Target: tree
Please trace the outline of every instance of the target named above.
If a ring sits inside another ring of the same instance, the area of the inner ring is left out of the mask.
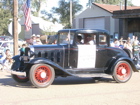
[[[120,4],[121,1],[124,5],[125,0],[88,0],[88,2],[87,6],[90,6],[92,2],[104,4],[112,4],[116,5]],[[132,6],[133,4],[132,5],[132,0],[127,0],[127,4]]]
[[[32,2],[32,7],[33,11],[32,9],[32,14],[35,16],[39,16],[39,13],[41,9],[42,3],[45,3],[46,0],[32,0],[31,4]]]
[[[13,0],[2,0],[4,1],[0,2],[0,24],[1,22],[0,27],[0,34],[8,34],[8,24],[10,23],[10,19],[14,18],[13,17]],[[41,3],[45,1],[46,0],[32,0],[32,2],[31,2],[33,7],[32,10],[33,8],[32,12],[35,16],[39,16],[38,15],[40,11]],[[23,16],[23,10],[22,12],[23,8],[22,10],[24,3],[25,5],[26,0],[18,0],[18,12],[19,10],[18,15],[19,18]]]
[[[8,26],[10,22],[10,19],[14,18],[13,17],[13,0],[2,0],[4,1],[0,2],[0,24],[1,22],[0,27],[0,35],[4,35],[4,34],[8,35],[9,34],[8,30]],[[21,8],[22,8],[22,7],[25,2],[25,0],[18,0],[18,8],[19,12],[18,16],[19,14],[18,18],[19,17],[23,16],[23,12]]]
[[[11,13],[10,14],[9,10],[0,9],[0,24],[1,22],[0,27],[0,35],[5,35],[9,34],[8,29],[8,25],[10,22],[10,20],[8,19],[12,18]]]
[[[70,21],[70,1],[60,0],[59,3],[59,7],[53,7],[52,9],[53,15],[55,13],[56,14],[60,17],[58,18],[60,23],[64,25],[66,29],[67,28],[71,28]],[[74,0],[73,0],[72,7],[73,5],[72,10],[73,8],[72,15],[74,19],[75,15],[75,14],[81,10],[82,10],[83,7],[81,7],[83,6],[78,3],[80,1]]]

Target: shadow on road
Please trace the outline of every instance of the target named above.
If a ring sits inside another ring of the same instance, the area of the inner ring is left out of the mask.
[[[93,84],[100,83],[115,83],[115,81],[111,78],[96,78],[98,77],[92,78],[81,78],[70,76],[72,77],[61,77],[55,78],[55,79],[52,85],[71,85],[75,84],[73,85],[80,84],[91,84],[95,83]],[[14,87],[27,88],[34,88],[34,86],[30,83],[32,82],[20,83],[19,83],[12,79],[11,75],[7,75],[5,78],[1,78],[0,81],[0,86],[5,86],[9,87],[10,86]]]
[[[79,84],[86,84],[101,83],[115,83],[115,81],[111,78],[98,77],[92,78],[84,78],[70,77],[62,78],[64,77],[59,77],[58,79],[57,77],[53,83],[53,85],[69,85],[76,84],[74,85]]]
[[[32,84],[29,82],[23,83],[19,83],[12,79],[13,78],[9,75],[8,74],[6,78],[0,78],[0,86],[5,86],[10,87],[10,86],[14,87],[27,88],[33,88]],[[8,77],[8,78],[7,79],[7,77]]]

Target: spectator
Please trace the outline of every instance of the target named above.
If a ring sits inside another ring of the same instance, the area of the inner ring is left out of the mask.
[[[36,37],[36,41],[35,45],[42,45],[42,43],[40,39],[40,35],[37,35]]]
[[[124,44],[123,41],[120,41],[120,43],[119,48],[123,49],[124,48]]]
[[[124,40],[123,43],[125,49],[127,46],[127,41]],[[130,44],[132,43],[130,42],[129,42]]]
[[[135,40],[133,43],[133,50],[134,58],[135,56],[138,60],[138,65],[139,63],[139,49],[137,41]]]
[[[33,45],[36,43],[36,35],[34,33],[31,37],[31,41],[30,44]]]
[[[135,36],[133,34],[131,41],[132,46],[135,40]]]
[[[136,35],[135,40],[137,43],[138,44],[139,44],[138,35],[137,37]]]
[[[121,37],[119,41],[122,42],[123,41],[123,37]]]
[[[127,42],[131,43],[131,38],[129,36],[127,39]]]
[[[13,61],[11,53],[9,49],[7,49],[5,53],[6,55],[6,57],[3,62],[3,70],[10,69],[11,69],[11,68]]]
[[[2,51],[0,49],[0,64],[3,64],[4,59],[6,58],[6,54]]]
[[[114,39],[114,41],[115,42],[111,43],[111,47],[115,47],[119,48],[120,43],[119,43],[118,39]]]
[[[36,43],[33,45],[42,45],[42,44],[41,40],[37,39],[36,38]]]
[[[130,50],[132,52],[133,47],[132,46],[130,41],[126,43],[126,47],[125,48]]]
[[[25,54],[25,50],[26,44],[22,44],[22,48],[20,48],[20,55],[24,55]]]
[[[46,35],[41,35],[40,39],[42,43],[42,44],[46,44],[47,40],[46,40],[48,36]]]

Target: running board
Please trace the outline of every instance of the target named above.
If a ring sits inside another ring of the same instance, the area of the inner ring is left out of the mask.
[[[92,74],[74,74],[74,76],[81,77],[102,77],[111,76],[109,74],[101,73],[96,73]]]

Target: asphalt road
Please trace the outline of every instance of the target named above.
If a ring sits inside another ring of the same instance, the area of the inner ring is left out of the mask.
[[[24,83],[18,83],[13,80],[9,74],[2,72],[0,72],[0,105],[140,105],[140,72],[134,73],[133,74],[131,79],[126,83],[117,83],[111,79],[113,78],[109,76],[104,77],[99,80],[97,80],[90,78],[80,78],[72,77],[62,78],[60,77],[55,79],[54,83],[47,88],[36,88],[32,86],[30,82]]]

